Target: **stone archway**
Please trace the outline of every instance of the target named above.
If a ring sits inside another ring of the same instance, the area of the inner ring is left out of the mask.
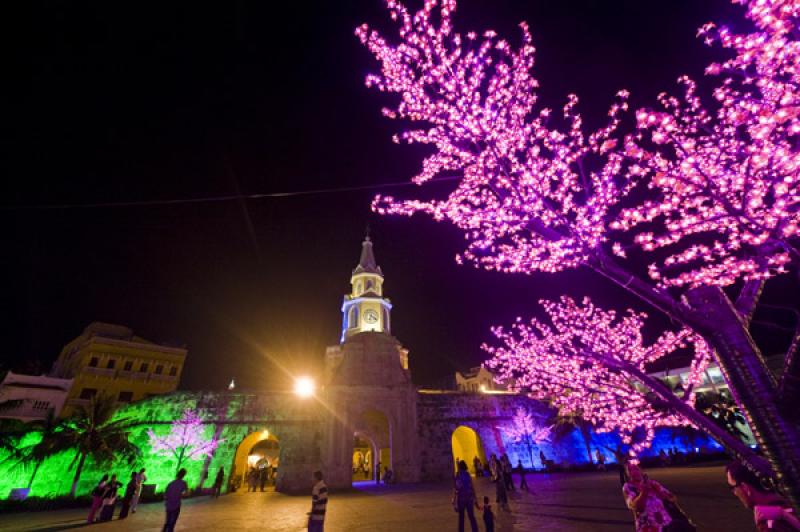
[[[484,467],[487,462],[483,445],[479,435],[474,429],[467,426],[461,425],[456,428],[453,432],[451,437],[452,459],[454,471],[457,469],[457,460],[461,460],[465,461],[469,470],[473,475],[477,473],[474,462],[476,456]]]
[[[353,442],[353,453],[354,459],[359,452],[363,454],[370,453],[371,455],[369,463],[367,479],[374,480],[381,478],[386,468],[393,470],[392,457],[392,431],[389,419],[382,411],[374,409],[368,409],[361,412],[354,423]],[[353,481],[357,481],[357,475],[353,474]]]
[[[232,491],[247,491],[247,476],[251,469],[255,469],[259,475],[267,476],[265,485],[272,489],[275,485],[275,480],[280,469],[281,459],[280,455],[281,449],[279,440],[268,428],[249,433],[241,442],[235,452],[229,480],[229,485]],[[258,484],[260,488],[260,476]]]

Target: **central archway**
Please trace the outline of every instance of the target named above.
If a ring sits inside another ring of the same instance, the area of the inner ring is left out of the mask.
[[[249,434],[242,440],[237,449],[231,471],[229,487],[231,491],[247,491],[252,488],[254,481],[256,489],[274,489],[275,481],[280,463],[280,446],[278,438],[266,428]]]
[[[475,462],[475,458],[479,459],[484,468],[487,462],[483,446],[479,436],[475,430],[466,426],[459,426],[454,431],[452,435],[452,442],[453,462],[454,472],[457,468],[457,461],[461,460],[465,461],[470,472],[474,475],[478,473]]]
[[[383,480],[386,470],[393,470],[392,461],[392,439],[390,423],[387,417],[383,412],[376,410],[366,410],[358,417],[353,435],[352,482],[377,481]]]

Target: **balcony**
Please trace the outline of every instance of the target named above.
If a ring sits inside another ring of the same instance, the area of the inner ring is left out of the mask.
[[[82,369],[83,373],[96,376],[109,378],[113,378],[115,375],[115,369],[103,368],[93,367],[87,366]]]
[[[161,374],[162,375],[156,374],[151,374],[149,380],[153,381],[166,382],[176,382],[177,380],[177,376],[172,376]]]
[[[134,380],[142,381],[146,381],[148,377],[148,372],[131,371],[125,370],[121,370],[117,373],[117,377],[121,379]]]

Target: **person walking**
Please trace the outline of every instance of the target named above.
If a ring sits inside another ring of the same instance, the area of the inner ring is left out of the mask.
[[[134,470],[131,474],[131,478],[126,486],[122,501],[122,507],[118,519],[126,519],[131,508],[131,504],[136,490],[138,473]]]
[[[453,504],[455,509],[458,513],[458,532],[464,532],[464,514],[466,513],[469,519],[472,532],[478,532],[478,527],[473,508],[476,504],[476,497],[472,481],[466,462],[460,461],[458,464],[458,471],[455,477],[454,483]],[[497,483],[502,485],[502,479]]]
[[[548,471],[548,462],[546,457],[542,450],[540,450],[539,455],[540,461],[542,466],[545,471]]]
[[[213,494],[214,498],[218,498],[220,496],[222,485],[224,481],[224,468],[220,467],[216,476],[213,486]]]
[[[255,468],[251,467],[249,471],[247,476],[248,488],[248,492],[255,492],[257,484],[257,472]]]
[[[265,487],[267,480],[267,470],[266,465],[258,470],[258,475],[260,491],[263,492],[265,491]]]
[[[188,491],[188,484],[183,480],[187,472],[183,467],[177,473],[176,478],[167,485],[164,495],[166,517],[164,526],[162,532],[174,532],[175,526],[180,514],[182,496]]]
[[[98,521],[110,521],[112,518],[114,513],[118,490],[121,485],[117,480],[116,474],[113,474],[104,489],[102,500],[102,505]]]
[[[131,501],[131,512],[135,513],[137,509],[139,500],[140,499],[143,487],[143,484],[147,479],[145,472],[145,468],[143,468],[137,473],[136,484],[136,489],[133,497]]]
[[[105,473],[91,493],[92,498],[92,502],[87,519],[87,523],[91,524],[95,522],[95,517],[102,504],[103,496],[109,475]]]
[[[527,493],[529,490],[528,485],[526,479],[526,473],[523,465],[520,459],[517,466],[517,472],[520,477],[520,487],[519,485],[520,491],[524,489]]]
[[[481,461],[476,455],[473,460],[473,468],[474,466],[475,474],[476,478],[479,477],[483,476],[483,466]]]
[[[312,503],[311,510],[308,514],[308,532],[324,532],[324,523],[328,499],[328,489],[324,481],[322,472],[318,470],[313,473],[312,481],[315,483],[312,489]]]

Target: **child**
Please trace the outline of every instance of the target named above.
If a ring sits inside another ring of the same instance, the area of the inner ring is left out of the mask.
[[[494,532],[494,515],[492,511],[488,496],[484,496],[483,501],[483,519],[485,527],[486,532]]]

